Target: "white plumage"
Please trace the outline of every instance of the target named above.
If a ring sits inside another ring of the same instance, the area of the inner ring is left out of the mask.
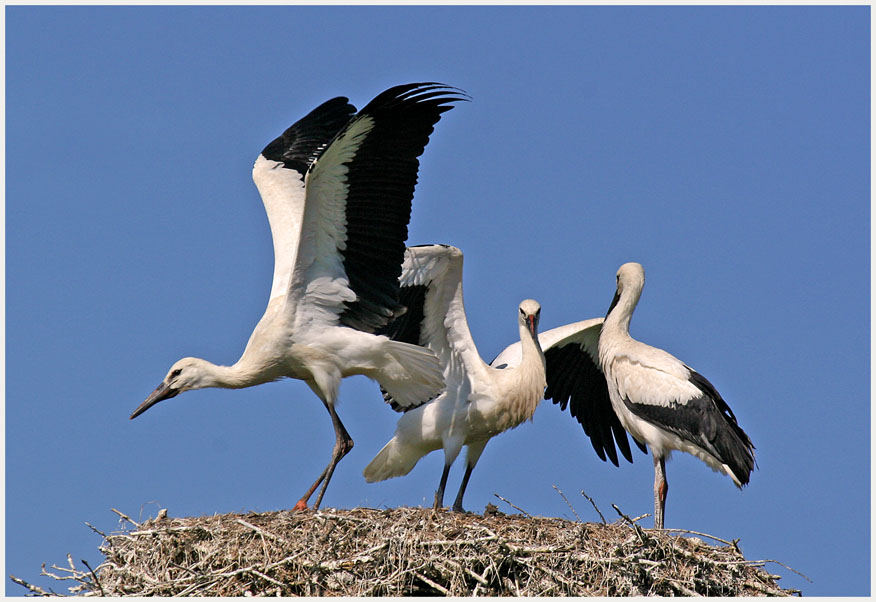
[[[708,380],[667,352],[634,340],[629,333],[629,324],[644,285],[644,270],[639,263],[626,263],[617,271],[617,291],[604,322],[599,339],[599,360],[607,382],[611,403],[625,429],[637,440],[650,446],[655,468],[655,527],[663,528],[667,485],[665,475],[665,461],[673,450],[680,450],[698,457],[715,470],[730,476],[738,487],[747,484],[754,465],[754,447],[749,438],[739,426],[732,411]]]
[[[403,268],[401,296],[410,311],[389,325],[385,331],[395,339],[421,344],[435,351],[444,368],[447,390],[438,398],[407,412],[399,420],[395,436],[365,469],[365,476],[369,483],[407,474],[425,454],[444,448],[445,465],[435,502],[436,508],[443,503],[443,493],[450,467],[463,447],[467,445],[466,470],[453,509],[461,511],[463,495],[471,473],[490,438],[531,418],[542,396],[565,408],[579,421],[600,458],[618,464],[615,440],[626,460],[633,461],[627,436],[611,406],[605,379],[598,365],[598,340],[603,318],[580,321],[537,334],[530,328],[527,316],[539,316],[534,300],[522,302],[519,322],[520,340],[508,346],[487,367],[478,353],[470,334],[464,309],[462,290],[462,253],[454,247],[434,245],[408,248]]]
[[[414,187],[417,179],[418,160],[440,115],[463,98],[457,90],[438,84],[411,84],[394,87],[380,94],[359,113],[343,97],[328,101],[294,124],[262,151],[252,171],[269,219],[275,254],[274,274],[267,309],[253,331],[240,359],[233,366],[218,366],[198,358],[185,358],[177,362],[154,392],[132,413],[132,420],[158,402],[188,390],[208,387],[243,388],[287,377],[304,380],[328,408],[337,438],[329,464],[295,507],[304,509],[314,490],[323,483],[313,508],[318,508],[337,462],[352,448],[353,442],[334,410],[342,377],[361,373],[376,380],[403,407],[438,394],[443,388],[442,368],[432,352],[373,333],[405,309],[398,302],[399,280]]]
[[[407,474],[421,458],[432,451],[444,448],[445,465],[435,498],[435,508],[441,507],[449,470],[462,448],[467,445],[466,470],[452,510],[462,511],[462,500],[470,475],[489,439],[531,418],[542,396],[545,385],[544,358],[536,335],[541,306],[531,298],[520,303],[518,317],[521,351],[519,363],[514,368],[498,369],[490,367],[481,359],[470,333],[465,314],[462,289],[463,254],[454,247],[435,245],[408,248],[402,275],[402,299],[409,308],[407,313],[387,327],[386,332],[396,339],[421,344],[435,352],[443,366],[446,389],[439,397],[407,412],[400,418],[394,436],[368,465],[363,474],[369,483]],[[392,394],[388,392],[395,408],[402,409]]]

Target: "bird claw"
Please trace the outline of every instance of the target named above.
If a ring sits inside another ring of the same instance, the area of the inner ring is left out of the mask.
[[[295,505],[292,510],[294,512],[307,510],[307,502],[304,500],[299,500]]]

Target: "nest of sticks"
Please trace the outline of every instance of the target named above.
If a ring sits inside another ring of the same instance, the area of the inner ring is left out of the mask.
[[[324,510],[294,513],[286,511],[170,519],[162,509],[157,518],[138,524],[123,514],[122,530],[106,535],[101,550],[106,559],[99,567],[77,569],[68,555],[69,567],[43,568],[43,575],[66,581],[71,595],[160,596],[401,596],[405,595],[490,596],[584,596],[699,595],[722,596],[793,595],[801,592],[779,588],[777,578],[763,568],[770,560],[746,561],[736,544],[699,533],[645,530],[616,509],[621,517],[616,523],[586,523],[518,514],[506,515],[490,504],[483,515],[416,508]],[[14,577],[14,581],[36,595],[56,595]]]

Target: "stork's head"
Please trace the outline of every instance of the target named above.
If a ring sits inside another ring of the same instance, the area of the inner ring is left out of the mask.
[[[618,270],[617,275],[618,288],[620,291],[622,287],[632,286],[639,289],[643,287],[645,276],[644,268],[638,262],[629,262],[622,265]]]
[[[539,303],[532,299],[526,299],[519,304],[519,324],[527,329],[531,333],[534,338],[537,338],[537,328],[539,320],[541,307]]]
[[[196,358],[188,357],[177,361],[172,367],[162,382],[132,414],[130,418],[135,418],[159,402],[173,397],[185,391],[210,386],[211,374],[209,362]]]

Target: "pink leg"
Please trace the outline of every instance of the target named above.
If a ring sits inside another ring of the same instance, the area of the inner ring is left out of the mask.
[[[668,485],[665,475],[665,458],[654,456],[655,477],[654,486],[655,508],[654,518],[655,522],[655,528],[660,529],[664,529],[664,523],[665,505],[668,489]]]
[[[321,482],[322,487],[312,509],[318,510],[337,463],[353,448],[354,442],[342,424],[332,404],[323,401],[331,416],[336,436],[336,442],[333,449],[331,460],[318,478],[292,509],[296,511],[305,510],[309,499]]]

